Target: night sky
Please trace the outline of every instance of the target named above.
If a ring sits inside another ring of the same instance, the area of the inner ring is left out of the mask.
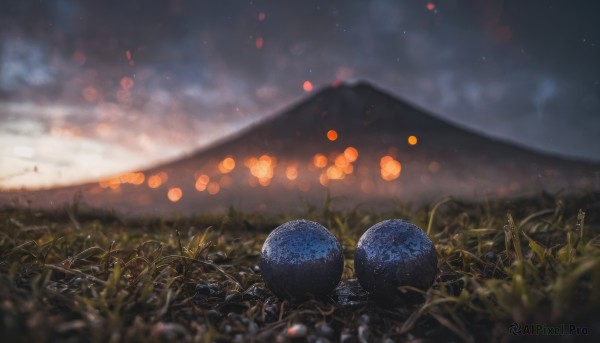
[[[289,106],[323,88],[341,81],[365,80],[449,121],[539,150],[600,162],[600,1],[460,1],[456,0],[424,1],[174,1],[43,1],[1,0],[0,5],[0,187],[41,186],[76,183],[136,168],[147,167],[192,151]],[[312,92],[302,88],[306,80],[313,84]]]

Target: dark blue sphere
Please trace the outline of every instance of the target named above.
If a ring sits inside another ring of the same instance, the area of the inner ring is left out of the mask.
[[[437,271],[437,259],[434,245],[422,229],[411,223],[403,220],[394,219],[380,222],[368,229],[359,240],[355,253],[354,266],[357,277],[362,287],[369,292],[371,298],[379,302],[392,303],[397,300],[414,298],[414,293],[403,293],[398,288],[402,286],[410,286],[424,290],[428,289],[434,281]]]
[[[272,292],[280,298],[304,299],[323,296],[328,294],[338,285],[343,271],[344,261],[342,250],[338,241],[327,229],[318,223],[306,220],[295,220],[283,224],[276,228],[266,239],[262,248],[260,263],[260,269],[266,285]]]

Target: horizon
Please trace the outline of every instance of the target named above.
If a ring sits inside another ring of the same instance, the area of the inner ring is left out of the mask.
[[[158,161],[152,164],[135,166],[113,171],[100,175],[88,178],[84,178],[71,182],[48,184],[43,184],[31,186],[9,187],[0,187],[2,191],[42,190],[90,184],[98,184],[107,189],[110,184],[128,184],[140,185],[140,183],[125,180],[139,174],[144,175],[142,183],[148,183],[149,178],[156,175],[148,172],[206,152],[227,142],[235,140],[239,136],[249,133],[276,118],[284,115],[305,104],[309,103],[327,91],[346,88],[353,89],[359,86],[365,86],[381,94],[391,97],[400,103],[405,104],[419,111],[423,114],[459,129],[494,141],[537,154],[553,158],[598,165],[600,160],[596,161],[539,149],[521,144],[502,137],[497,137],[450,120],[437,114],[429,112],[421,107],[383,89],[369,80],[361,79],[361,80],[338,82],[317,89],[311,88],[304,96],[294,103],[286,105],[283,109],[278,110],[272,114],[264,116],[234,131],[213,140],[193,150]],[[36,171],[32,178],[40,178]],[[252,157],[247,155],[243,160]]]
[[[144,183],[148,183],[148,178],[152,177],[152,171],[160,169],[178,161],[188,159],[194,156],[199,155],[223,144],[232,141],[245,134],[250,133],[255,129],[267,124],[272,120],[282,116],[305,104],[309,103],[327,91],[346,88],[354,89],[358,86],[366,86],[386,96],[390,96],[399,102],[414,108],[426,115],[445,123],[449,124],[458,129],[492,140],[537,154],[553,158],[598,165],[600,161],[590,160],[543,150],[523,145],[505,138],[494,136],[451,121],[437,114],[428,112],[424,109],[379,87],[369,80],[356,80],[351,82],[347,81],[309,90],[306,95],[297,101],[269,115],[263,117],[237,130],[227,134],[195,149],[152,164],[130,167],[90,178],[62,184],[43,184],[39,186],[28,187],[24,186],[11,188],[7,187],[0,187],[1,191],[33,190],[41,190],[89,184],[96,184],[103,185],[102,188],[106,188],[111,184],[120,183],[141,184],[136,182],[122,181],[135,175],[144,175]],[[411,136],[405,138],[414,137],[416,143],[417,137]],[[246,156],[243,160],[253,156]],[[228,153],[225,157],[230,156]]]

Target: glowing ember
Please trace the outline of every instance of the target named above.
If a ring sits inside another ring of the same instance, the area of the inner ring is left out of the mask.
[[[380,170],[382,179],[387,181],[391,181],[396,179],[400,176],[401,170],[401,163],[388,155],[380,158]]]
[[[309,92],[312,91],[313,87],[312,83],[308,80],[303,83],[303,89],[305,92]]]
[[[327,133],[327,137],[330,141],[334,141],[338,139],[338,133],[334,130],[329,130]]]
[[[218,168],[221,173],[225,174],[231,172],[235,167],[235,161],[230,155],[223,160],[219,163]]]
[[[344,155],[347,161],[351,163],[355,161],[358,157],[358,152],[356,148],[352,147],[349,147],[344,150]]]
[[[176,187],[170,187],[167,194],[168,199],[172,202],[178,202],[182,197],[183,193],[181,189],[182,188]]]
[[[417,144],[418,141],[416,136],[412,135],[408,137],[408,143],[413,146]]]
[[[328,161],[327,157],[324,155],[319,153],[313,156],[313,163],[315,167],[319,168],[323,168],[327,166]]]
[[[264,43],[264,41],[262,37],[258,37],[255,42],[256,48],[261,49],[263,47]]]
[[[197,191],[201,192],[205,190],[206,190],[207,186],[210,181],[210,177],[208,175],[202,174],[196,180],[195,187]]]

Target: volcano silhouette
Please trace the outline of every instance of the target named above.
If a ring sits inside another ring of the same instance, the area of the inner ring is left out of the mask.
[[[420,204],[449,196],[470,199],[525,195],[542,191],[598,189],[600,166],[589,162],[571,160],[534,151],[485,136],[456,126],[396,98],[365,82],[327,88],[281,114],[273,116],[236,135],[182,159],[144,171],[144,183],[132,184],[122,176],[101,182],[46,190],[23,192],[7,192],[0,194],[2,203],[25,203],[34,207],[60,206],[71,201],[76,196],[94,207],[112,208],[125,214],[146,213],[164,214],[169,213],[194,214],[226,209],[230,207],[246,211],[265,210],[291,212],[306,209],[307,204],[321,206],[329,193],[335,206],[348,208],[358,206],[374,209],[388,209],[400,202]],[[330,141],[327,133],[332,129],[338,138]]]

